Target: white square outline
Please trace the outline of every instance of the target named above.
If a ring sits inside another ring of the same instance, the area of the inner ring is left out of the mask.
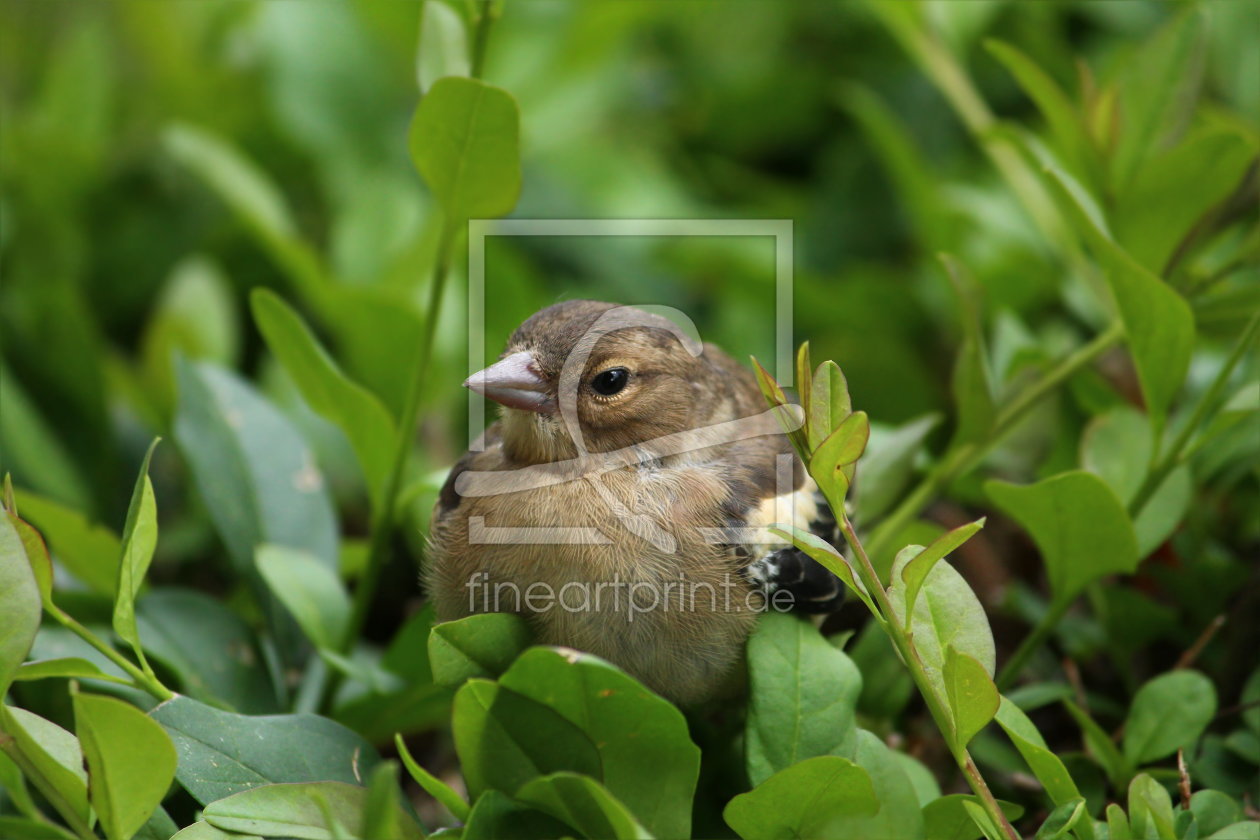
[[[470,219],[468,223],[468,364],[470,374],[485,368],[485,240],[489,236],[769,236],[775,239],[775,344],[774,376],[783,387],[793,387],[795,364],[792,303],[793,271],[793,219],[520,219]],[[471,451],[484,451],[482,435],[486,427],[484,398],[469,390],[469,447]]]

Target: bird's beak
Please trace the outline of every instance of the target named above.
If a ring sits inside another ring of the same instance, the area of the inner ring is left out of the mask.
[[[463,384],[472,390],[507,407],[542,413],[554,412],[554,400],[548,392],[548,384],[538,371],[534,358],[529,352],[521,350],[470,376]]]

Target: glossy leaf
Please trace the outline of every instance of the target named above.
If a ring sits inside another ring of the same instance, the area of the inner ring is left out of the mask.
[[[866,589],[856,577],[848,559],[841,554],[831,545],[816,535],[792,525],[782,525],[776,524],[768,529],[770,533],[788,541],[836,575],[847,587],[865,603],[872,613],[877,613]]]
[[[289,420],[236,375],[207,363],[178,365],[180,397],[174,429],[177,442],[219,533],[240,572],[253,573],[255,546],[265,542],[308,551],[332,569],[336,564],[336,518],[324,481],[311,452]]]
[[[9,516],[0,514],[0,613],[5,619],[0,623],[0,697],[4,696],[32,646],[42,615],[41,595],[23,541]]]
[[[515,791],[533,779],[559,771],[571,771],[602,779],[601,762],[596,746],[582,730],[548,707],[487,680],[474,679],[465,683],[455,695],[452,724],[457,755],[471,796],[478,796],[483,790]]]
[[[1216,691],[1211,681],[1199,671],[1180,669],[1163,674],[1145,683],[1134,696],[1125,726],[1123,744],[1124,756],[1130,764],[1139,765],[1163,758],[1195,743],[1215,715],[1217,707]]]
[[[1057,755],[1049,749],[1040,733],[1025,713],[1007,698],[1002,697],[995,719],[1006,733],[1052,801],[1057,806],[1076,799],[1081,794],[1069,772]]]
[[[653,836],[638,823],[629,809],[615,798],[606,788],[591,778],[568,772],[561,772],[535,779],[522,787],[515,796],[517,800],[559,819],[576,829],[581,836],[595,840],[634,840],[649,839]]]
[[[368,790],[362,787],[333,781],[262,785],[213,802],[203,810],[204,821],[221,830],[254,836],[295,838],[303,840],[395,840],[387,836],[373,837],[364,833],[364,810],[368,800]],[[420,840],[424,835],[410,817],[400,812],[397,817],[398,837],[404,840]]]
[[[810,398],[807,407],[809,434],[809,451],[815,451],[852,413],[851,400],[844,374],[835,362],[828,360],[820,365],[811,379]]]
[[[109,840],[129,840],[148,820],[165,796],[175,774],[177,755],[171,740],[160,726],[135,707],[115,698],[79,693],[73,697],[76,730],[88,767],[90,800]]]
[[[520,190],[519,114],[515,100],[507,92],[477,80],[448,76],[435,82],[421,101],[411,127],[409,141],[412,159],[451,221],[460,222],[469,218],[489,218],[507,214],[516,203]]]
[[[459,840],[500,840],[505,837],[519,838],[523,840],[549,840],[570,835],[574,829],[565,823],[536,809],[517,802],[508,796],[496,790],[488,790],[476,799]]]
[[[327,718],[309,714],[246,716],[222,711],[185,697],[177,697],[154,708],[149,714],[169,733],[179,754],[178,781],[202,806],[257,786],[283,782],[336,781],[359,785],[380,761],[373,747],[354,732]]]
[[[274,545],[261,545],[257,551],[257,567],[275,595],[291,613],[311,642],[321,649],[339,650],[349,620],[351,608],[350,598],[335,571],[307,552]]]
[[[1114,492],[1102,480],[1090,473],[1075,471],[1060,474],[1032,485],[1021,486],[997,481],[985,482],[986,493],[1000,509],[1018,521],[1033,537],[1045,563],[1053,597],[1057,600],[1071,600],[1089,583],[1107,575],[1133,572],[1139,560],[1136,539],[1126,512]]]
[[[881,806],[868,773],[851,760],[837,756],[819,756],[806,759],[775,774],[747,793],[739,794],[728,803],[722,814],[727,822],[743,840],[776,840],[787,837],[808,837],[812,838],[849,837],[847,819],[873,816]]]
[[[620,670],[594,656],[566,649],[532,648],[523,653],[500,678],[500,685],[551,709],[581,730],[594,745],[603,771],[602,782],[609,792],[628,808],[647,831],[658,837],[685,836],[691,829],[691,809],[700,770],[701,752],[691,740],[686,719],[678,709]]]
[[[828,500],[835,504],[844,498],[855,473],[854,465],[864,452],[870,433],[869,421],[865,412],[855,412],[846,417],[812,454],[809,460],[809,472]]]
[[[29,681],[52,678],[97,679],[128,685],[132,684],[131,680],[119,678],[104,672],[95,664],[85,659],[76,657],[67,657],[26,662],[16,671],[15,681]]]
[[[118,564],[121,553],[121,542],[117,535],[104,525],[90,522],[86,516],[51,499],[28,492],[18,491],[16,497],[21,517],[38,528],[49,548],[68,571],[95,592],[113,597],[118,577]]]
[[[119,563],[112,622],[114,631],[129,644],[144,664],[144,654],[136,622],[135,603],[152,559],[158,536],[157,513],[152,483],[148,475],[152,454],[160,439],[155,439],[144,457],[128,510],[122,541],[122,554]]]
[[[899,554],[893,568],[893,582],[888,591],[890,604],[897,621],[910,627],[915,647],[928,675],[929,681],[938,697],[945,702],[947,697],[944,675],[947,647],[953,647],[958,653],[970,655],[991,677],[995,663],[995,646],[986,615],[975,594],[959,573],[949,564],[937,563],[927,575],[908,622],[904,607],[905,600],[902,571],[917,554],[920,547],[912,546]]]
[[[312,409],[339,427],[346,436],[355,452],[374,506],[381,505],[387,478],[391,467],[396,434],[394,421],[386,408],[375,395],[346,376],[320,343],[296,311],[269,290],[258,289],[251,296],[251,304],[255,319],[272,352],[290,375]],[[426,9],[432,6],[447,8],[443,3],[425,2]]]
[[[964,804],[968,802],[979,807],[979,801],[974,795],[950,794],[931,801],[923,807],[924,840],[978,840],[982,835]],[[1021,816],[1024,810],[1020,805],[999,800],[999,804],[1007,818],[1013,821]]]
[[[163,662],[177,677],[182,693],[213,705],[227,704],[234,711],[252,714],[274,712],[279,709],[279,701],[253,631],[244,620],[220,601],[202,592],[170,587],[152,588],[137,604],[137,621],[149,658]]]
[[[532,634],[525,620],[518,615],[507,613],[485,613],[435,625],[428,638],[428,649],[434,682],[441,685],[457,685],[473,677],[496,677],[504,671],[521,651],[531,643]]]
[[[457,820],[468,822],[470,806],[461,795],[444,782],[431,774],[413,758],[400,735],[396,735],[394,742],[401,761],[413,779],[430,795],[446,808]]]
[[[986,520],[982,518],[971,523],[951,530],[914,555],[902,569],[901,578],[905,586],[905,614],[911,615],[924,581],[938,561],[944,558],[960,547],[984,526]]]
[[[24,767],[27,779],[54,807],[64,818],[77,819],[86,825],[89,816],[88,779],[84,764],[84,755],[78,739],[60,726],[21,708],[0,706],[0,729],[7,738],[0,738],[0,746]]]
[[[749,700],[745,736],[746,763],[749,779],[754,786],[805,759],[825,755],[836,755],[852,759],[856,745],[855,706],[862,687],[861,675],[849,657],[829,643],[812,624],[793,615],[769,611],[763,614],[748,642]]]
[[[962,749],[992,720],[1000,705],[1000,697],[991,674],[980,662],[970,655],[958,652],[951,646],[946,646],[943,676],[945,695],[953,719],[955,746]]]
[[[1096,474],[1109,484],[1123,503],[1130,504],[1147,475],[1153,443],[1152,431],[1145,415],[1127,406],[1122,406],[1094,417],[1081,438],[1081,463],[1084,468]],[[1188,468],[1183,466],[1173,471],[1143,507],[1133,524],[1140,557],[1147,556],[1174,532],[1186,513],[1192,497],[1192,480]]]

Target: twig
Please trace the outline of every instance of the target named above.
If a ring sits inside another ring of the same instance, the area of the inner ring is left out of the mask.
[[[1173,670],[1183,669],[1191,667],[1204,649],[1226,623],[1226,616],[1222,614],[1215,617],[1200,634],[1192,645],[1183,653],[1174,666]]]

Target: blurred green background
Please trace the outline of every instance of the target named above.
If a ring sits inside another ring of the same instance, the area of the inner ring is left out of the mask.
[[[436,209],[407,157],[406,129],[419,95],[416,60],[421,4],[410,2],[3,2],[0,6],[0,324],[3,348],[1,455],[17,482],[103,521],[121,522],[131,478],[150,437],[168,433],[176,395],[170,366],[176,353],[230,365],[262,385],[314,441],[352,537],[365,531],[363,491],[343,438],[304,407],[259,338],[245,300],[251,287],[273,287],[305,312],[343,365],[397,410],[423,309],[437,232]],[[998,355],[1038,345],[1049,354],[1092,334],[1104,319],[934,86],[864,3],[561,2],[511,1],[492,33],[484,78],[514,94],[521,106],[524,187],[515,218],[775,218],[795,223],[795,340],[810,339],[815,359],[836,358],[848,375],[855,401],[879,423],[892,425],[947,406],[952,358],[960,339],[957,301],[933,256],[938,249],[957,254],[980,280]],[[672,304],[692,314],[704,335],[738,357],[771,355],[772,250],[768,239],[624,239],[492,238],[488,256],[487,354],[532,311],[560,299],[580,297]],[[1015,43],[1070,90],[1080,89],[1079,58],[1099,81],[1121,76],[1143,43],[1182,9],[1179,3],[1021,3],[975,0],[926,6],[999,118],[1037,126],[1036,110],[981,42],[993,36]],[[1255,126],[1260,122],[1260,20],[1255,2],[1203,3],[1204,35],[1192,66],[1204,105]],[[424,468],[441,469],[465,448],[466,319],[461,257],[441,319],[422,423]],[[191,560],[214,551],[214,538],[168,446],[156,465],[167,560]],[[304,291],[326,279],[336,287],[335,305],[319,312]],[[1237,305],[1198,315],[1202,333],[1239,316]]]

